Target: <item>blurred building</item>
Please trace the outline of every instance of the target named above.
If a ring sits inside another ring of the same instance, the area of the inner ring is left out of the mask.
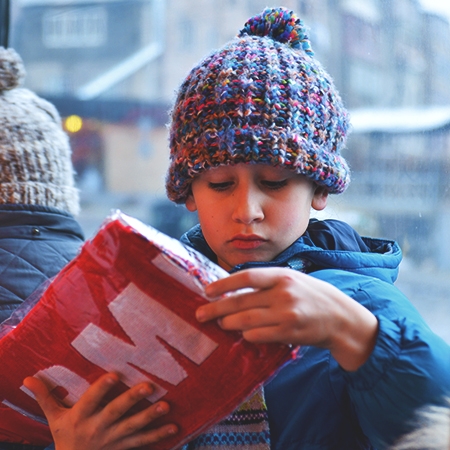
[[[315,23],[322,20],[328,32],[312,43],[318,56],[333,76],[346,104],[350,108],[353,130],[349,140],[346,155],[352,170],[352,182],[347,192],[339,201],[339,208],[354,212],[355,224],[359,232],[392,238],[399,241],[406,255],[418,263],[427,262],[450,270],[450,244],[446,236],[450,227],[450,88],[448,81],[450,58],[450,29],[448,21],[443,17],[423,11],[417,0],[370,0],[362,2],[355,0],[329,1],[325,9],[329,14],[323,16],[304,6],[304,13]],[[306,0],[302,4],[312,4]]]
[[[352,183],[343,198],[341,206],[357,211],[366,218],[371,217],[370,223],[376,222],[378,227],[370,232],[380,236],[387,236],[398,241],[406,254],[418,262],[433,261],[441,268],[450,269],[450,240],[447,236],[450,224],[450,106],[355,109],[351,111],[353,128],[350,148],[352,171]]]

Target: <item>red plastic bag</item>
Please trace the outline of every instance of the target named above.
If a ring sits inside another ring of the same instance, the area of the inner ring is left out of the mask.
[[[139,382],[150,380],[157,388],[154,393],[140,403],[140,408],[162,398],[171,404],[170,413],[151,424],[176,423],[181,431],[177,435],[150,447],[159,450],[178,448],[229,414],[282,365],[295,355],[290,348],[282,345],[258,345],[247,343],[238,332],[224,332],[215,322],[199,324],[195,318],[195,309],[209,301],[203,294],[203,286],[228,274],[195,251],[132,218],[118,212],[105,223],[95,237],[84,245],[79,255],[56,276],[35,305],[17,326],[0,339],[0,400],[0,441],[18,442],[45,445],[51,442],[51,436],[39,405],[21,383],[26,376],[37,376],[54,388],[67,405],[72,405],[98,377],[109,371],[120,373],[121,385],[114,391],[116,395]]]

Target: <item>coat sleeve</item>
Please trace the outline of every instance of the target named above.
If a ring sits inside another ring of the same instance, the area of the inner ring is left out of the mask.
[[[312,275],[334,285],[367,308],[378,318],[379,329],[375,348],[368,360],[357,371],[351,372],[341,371],[348,387],[348,391],[363,431],[376,448],[382,449],[390,445],[400,436],[411,431],[414,415],[417,410],[425,405],[444,405],[446,396],[450,395],[450,346],[431,330],[418,312],[405,296],[392,284],[373,278],[335,270],[323,270]]]

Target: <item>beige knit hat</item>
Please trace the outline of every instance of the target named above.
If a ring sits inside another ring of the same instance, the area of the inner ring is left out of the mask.
[[[74,171],[71,160],[71,152],[68,137],[62,129],[60,116],[54,106],[27,89],[20,88],[25,72],[21,58],[14,50],[0,47],[0,204],[19,204],[38,205],[57,208],[75,215],[79,212],[79,198],[74,179]]]

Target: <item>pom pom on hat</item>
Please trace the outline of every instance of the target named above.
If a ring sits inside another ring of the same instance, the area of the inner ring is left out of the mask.
[[[21,85],[23,81],[25,76],[25,72],[22,60],[18,54],[12,49],[5,49],[4,47],[0,47],[0,91],[9,90],[17,87]]]
[[[312,56],[314,55],[303,23],[293,12],[283,8],[267,8],[259,15],[253,17],[248,20],[239,34],[240,37],[245,35],[262,37],[267,36],[281,43],[285,43],[296,49],[302,48],[305,52]]]
[[[0,47],[0,204],[14,204],[37,205],[56,208],[74,214],[79,213],[79,198],[75,183],[68,136],[62,129],[60,116],[53,105],[27,89],[19,87],[25,75],[22,60],[14,50]]]
[[[177,203],[184,203],[190,192],[190,184],[195,177],[210,168],[241,163],[264,164],[286,168],[303,175],[327,189],[329,193],[342,193],[350,182],[349,167],[339,151],[344,148],[349,126],[348,115],[332,79],[315,59],[303,24],[292,11],[281,8],[268,8],[258,15],[249,19],[236,38],[208,56],[192,69],[180,87],[171,115],[169,146],[171,151],[171,160],[166,180],[166,187],[168,198]]]

